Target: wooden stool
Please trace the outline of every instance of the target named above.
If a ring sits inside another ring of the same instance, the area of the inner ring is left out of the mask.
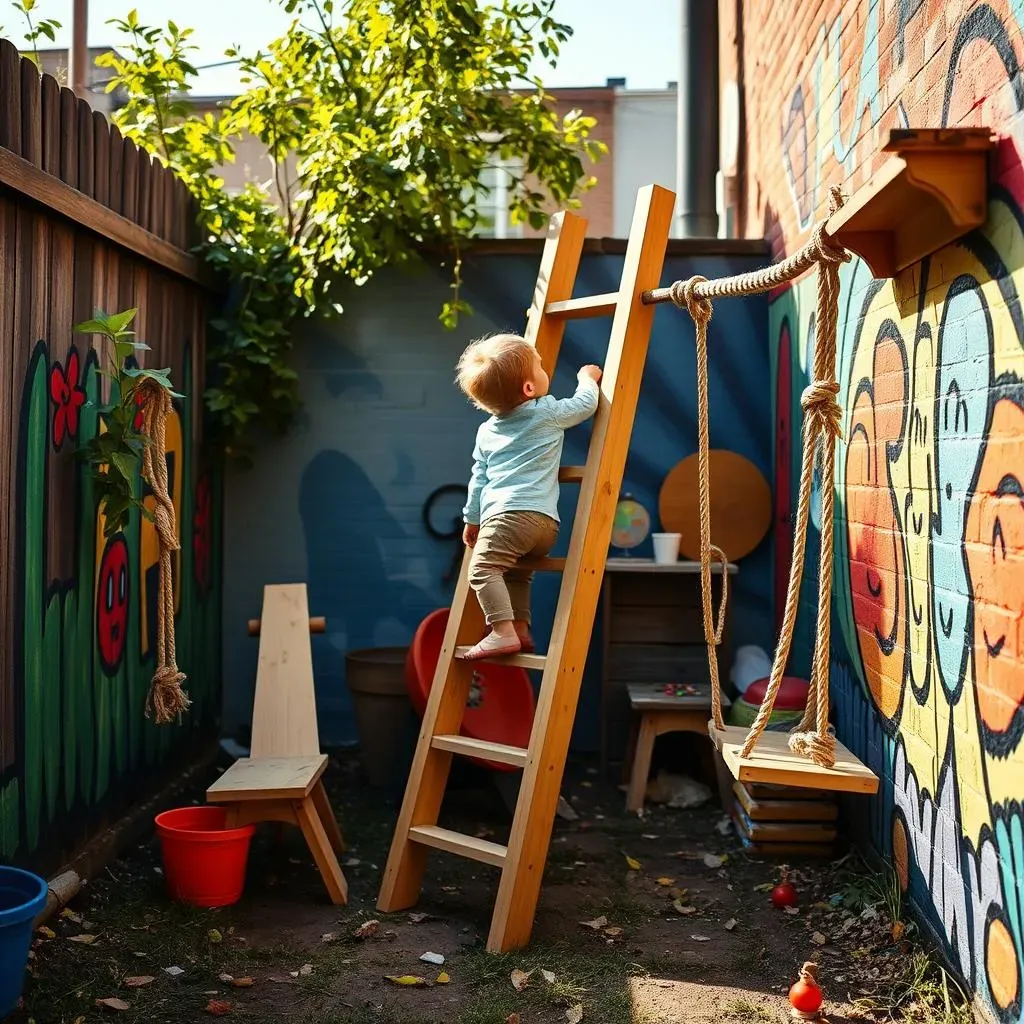
[[[654,744],[657,737],[669,732],[694,732],[710,740],[707,727],[711,711],[710,684],[694,684],[695,693],[679,696],[664,693],[664,684],[629,684],[627,688],[632,710],[640,713],[639,730],[634,722],[632,743],[634,753],[626,801],[626,811],[638,812],[642,810],[649,776]],[[713,748],[717,783],[723,808],[727,813],[731,806],[732,779],[719,753]],[[721,697],[723,710],[730,706],[731,700],[723,693]]]

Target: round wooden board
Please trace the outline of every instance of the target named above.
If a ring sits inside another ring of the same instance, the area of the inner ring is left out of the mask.
[[[732,563],[752,552],[766,535],[771,525],[772,497],[768,482],[751,462],[739,454],[726,450],[710,450],[711,538]],[[662,531],[681,533],[680,558],[696,561],[700,559],[698,454],[694,454],[678,463],[665,478],[659,494],[659,513]]]

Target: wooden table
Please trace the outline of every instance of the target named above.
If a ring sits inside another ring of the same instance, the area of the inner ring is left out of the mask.
[[[627,811],[639,812],[643,806],[655,740],[660,735],[672,732],[692,732],[702,736],[711,744],[707,726],[711,713],[711,696],[710,685],[706,683],[692,684],[697,693],[676,696],[665,694],[663,684],[628,684],[627,692],[634,715],[633,723],[634,751],[626,802]],[[727,811],[731,805],[732,779],[716,750],[714,756],[717,781],[723,808]],[[729,696],[721,693],[723,711],[731,705]],[[640,716],[638,731],[636,719],[637,712]]]
[[[710,685],[702,622],[699,562],[682,561],[662,566],[649,559],[628,557],[607,559],[602,594],[603,646],[600,721],[600,757],[602,773],[606,775],[609,763],[619,763],[626,759],[632,713],[627,689],[630,684],[664,684],[672,682]],[[728,611],[723,640],[718,650],[721,678],[727,678],[730,656]],[[712,564],[713,599],[716,612],[720,598],[721,565]],[[732,577],[738,568],[730,563],[727,570]]]

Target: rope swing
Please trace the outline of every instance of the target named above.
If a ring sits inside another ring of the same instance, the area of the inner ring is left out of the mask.
[[[172,411],[172,400],[166,388],[156,382],[144,379],[138,386],[137,392],[143,399],[143,431],[151,441],[143,449],[143,472],[153,492],[155,501],[154,522],[159,544],[159,581],[157,603],[156,668],[146,702],[145,713],[148,718],[153,712],[157,724],[169,724],[190,707],[190,699],[181,686],[187,677],[177,668],[175,645],[175,609],[173,585],[172,555],[180,549],[175,511],[169,488],[166,454],[166,423]]]
[[[783,624],[775,653],[768,689],[739,756],[748,758],[770,719],[791,650],[804,564],[814,465],[821,458],[821,535],[816,633],[808,699],[803,718],[790,735],[789,749],[826,769],[835,765],[835,734],[829,723],[829,667],[833,554],[835,443],[842,435],[842,410],[837,401],[836,360],[840,264],[850,260],[850,253],[832,241],[822,221],[816,225],[809,241],[792,257],[762,270],[712,281],[696,276],[646,296],[648,303],[669,299],[688,312],[695,324],[698,396],[701,586],[704,635],[708,652],[714,729],[723,731],[717,648],[722,636],[726,604],[727,556],[711,542],[707,334],[713,312],[712,299],[764,293],[794,279],[817,264],[817,311],[812,381],[801,397],[804,420],[802,430],[803,451],[796,525]],[[722,593],[717,626],[712,611],[711,574],[712,555],[722,564]],[[844,205],[839,187],[830,188],[829,216]]]

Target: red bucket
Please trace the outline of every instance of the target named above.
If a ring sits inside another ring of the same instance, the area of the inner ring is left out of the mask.
[[[218,907],[234,904],[240,899],[244,886],[249,846],[256,827],[252,824],[236,828],[226,828],[226,809],[218,806],[198,806],[168,810],[155,817],[155,826],[162,845],[164,873],[167,889],[171,898],[202,907]]]

